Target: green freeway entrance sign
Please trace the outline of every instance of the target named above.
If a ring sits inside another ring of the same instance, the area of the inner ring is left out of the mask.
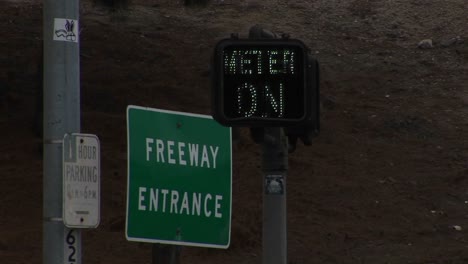
[[[128,176],[126,236],[129,241],[148,242],[192,246],[228,248],[230,240],[232,181],[231,129],[221,126],[209,116],[146,108],[134,106],[129,106],[127,110]]]

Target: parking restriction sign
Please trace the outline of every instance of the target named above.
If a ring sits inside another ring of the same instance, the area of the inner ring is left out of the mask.
[[[65,134],[63,142],[63,217],[64,223],[67,227],[80,228],[94,228],[99,225],[100,215],[100,149],[99,140],[96,135],[72,133],[74,134]]]

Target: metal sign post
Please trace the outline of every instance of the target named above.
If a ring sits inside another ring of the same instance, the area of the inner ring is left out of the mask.
[[[80,88],[78,19],[79,15],[79,0],[45,0],[43,7],[43,32],[44,54],[44,99],[43,103],[44,109],[44,134],[43,205],[43,264],[81,264],[81,234],[79,230],[64,227],[62,216],[63,209],[62,202],[62,145],[64,133],[80,132]]]
[[[288,167],[288,152],[287,139],[282,128],[265,128],[264,140],[262,144],[262,148],[264,181],[263,204],[263,264],[287,264],[287,231],[286,188],[286,175]]]
[[[172,245],[167,245],[159,243],[156,243],[152,245],[152,264],[180,264],[180,255],[182,248],[182,246]]]

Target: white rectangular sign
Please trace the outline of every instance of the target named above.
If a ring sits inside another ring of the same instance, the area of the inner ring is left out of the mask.
[[[58,41],[74,42],[78,42],[79,38],[79,32],[78,28],[79,24],[78,20],[62,18],[55,18],[54,21],[54,25],[53,40]]]
[[[94,228],[99,225],[100,217],[100,147],[99,140],[96,135],[72,133],[74,134],[65,134],[63,142],[63,217],[64,223],[67,227],[82,228]]]

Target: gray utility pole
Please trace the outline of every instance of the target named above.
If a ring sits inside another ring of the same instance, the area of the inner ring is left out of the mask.
[[[283,128],[275,127],[277,128],[265,128],[265,132],[262,147],[264,182],[263,207],[263,264],[287,264],[287,234],[286,175],[288,168],[288,145],[286,136]]]
[[[43,123],[44,127],[43,196],[43,264],[81,264],[81,234],[79,230],[65,228],[62,217],[62,142],[65,133],[80,132],[80,82],[78,21],[79,13],[79,2],[75,0],[44,0],[43,11],[44,74],[43,93],[44,118]]]

